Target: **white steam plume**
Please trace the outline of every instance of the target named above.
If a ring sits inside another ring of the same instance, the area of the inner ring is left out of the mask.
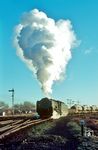
[[[40,83],[43,91],[47,94],[52,93],[52,86],[54,82],[61,79],[63,74],[66,72],[66,67],[68,63],[71,58],[71,49],[74,45],[76,41],[76,39],[73,29],[72,31],[72,26],[70,21],[68,20],[58,20],[56,23],[54,19],[48,18],[46,14],[36,9],[24,14],[20,24],[16,26],[15,35],[15,39],[14,39],[16,50],[17,48],[17,53],[20,57],[28,66],[36,76]]]

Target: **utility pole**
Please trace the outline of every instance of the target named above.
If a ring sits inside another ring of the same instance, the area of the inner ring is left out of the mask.
[[[77,102],[78,106],[80,103],[79,99]]]
[[[71,107],[74,103],[74,102],[76,102],[71,99],[67,99],[67,104],[69,105],[70,109]]]
[[[10,90],[8,91],[12,93],[12,113],[14,116],[14,88],[13,88]]]

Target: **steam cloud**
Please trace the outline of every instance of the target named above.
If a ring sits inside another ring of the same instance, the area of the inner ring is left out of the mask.
[[[36,9],[33,10],[23,15],[23,16],[20,24],[16,26],[15,34],[15,38],[14,40],[17,51],[18,56],[23,60],[36,76],[39,81],[41,85],[42,90],[47,94],[52,93],[52,86],[54,82],[55,81],[60,80],[62,79],[62,75],[66,72],[66,67],[68,63],[71,58],[71,47],[72,49],[76,42],[76,39],[75,34],[72,28],[71,22],[68,20],[58,20],[56,23],[54,19],[48,18],[46,14]]]

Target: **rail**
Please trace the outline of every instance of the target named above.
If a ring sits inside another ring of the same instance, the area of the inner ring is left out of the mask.
[[[5,139],[3,138],[9,137],[9,136],[22,130],[24,130],[33,126],[46,122],[51,120],[53,119],[49,118],[47,119],[41,120],[43,119],[31,120],[30,119],[23,121],[25,120],[20,120],[13,123],[10,123],[10,124],[0,128],[0,140]]]

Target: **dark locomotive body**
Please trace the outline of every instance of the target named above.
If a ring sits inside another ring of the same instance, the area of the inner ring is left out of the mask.
[[[66,105],[62,102],[57,100],[45,98],[44,98],[39,101],[37,101],[37,112],[40,116],[42,118],[48,118],[53,116],[55,111],[56,115],[61,116],[66,116],[68,113],[68,109],[67,105]]]

